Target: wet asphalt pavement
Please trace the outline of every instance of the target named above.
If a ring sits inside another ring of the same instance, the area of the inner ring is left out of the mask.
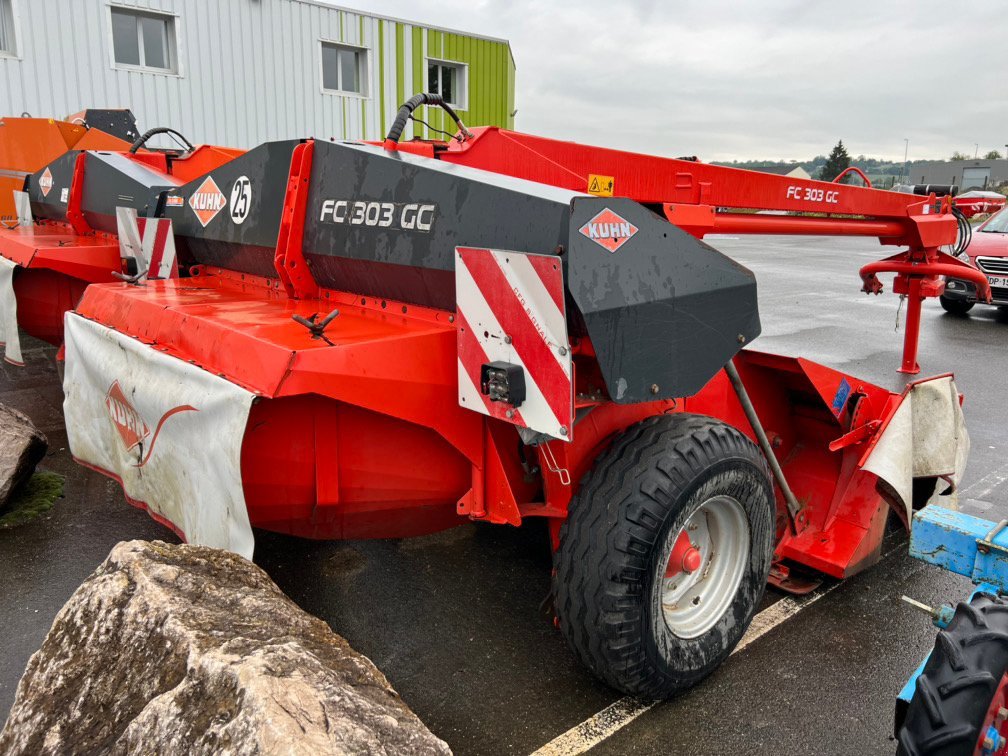
[[[399,541],[318,543],[265,533],[257,534],[257,561],[300,606],[321,617],[378,665],[427,725],[461,754],[528,753],[620,698],[581,669],[554,628],[547,603],[550,563],[547,534],[540,522],[517,529],[472,524],[429,537]],[[967,593],[968,581],[910,559],[899,539],[892,539],[888,559],[837,588],[736,655],[696,689],[641,716],[595,749],[600,753],[892,754],[893,696],[931,646],[935,633],[927,621],[898,602],[903,593],[927,602],[953,601]],[[50,348],[26,342],[26,369],[2,368],[0,400],[26,411],[50,438],[52,452],[42,465],[67,476],[66,495],[44,519],[0,534],[4,586],[0,598],[0,711],[8,711],[20,674],[65,600],[120,539],[175,539],[171,533],[125,503],[116,485],[70,461],[61,419],[62,397]],[[764,332],[753,348],[807,357],[897,390],[904,378],[896,373],[903,335],[894,331],[897,297],[860,295],[857,267],[891,252],[871,240],[713,237],[707,241],[757,272]],[[993,308],[976,308],[967,319],[947,316],[933,300],[925,305],[920,361],[925,375],[955,370],[973,445],[963,489],[963,505],[992,520],[1008,514],[1008,461],[1005,456],[1008,316]],[[767,604],[781,596],[768,591]]]

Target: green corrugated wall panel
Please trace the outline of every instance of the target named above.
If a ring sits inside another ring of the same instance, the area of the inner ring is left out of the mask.
[[[443,58],[443,34],[435,30],[428,30],[428,39],[427,58]],[[444,130],[443,117],[443,111],[439,108],[428,110],[428,121],[434,128]],[[434,138],[442,138],[444,136],[436,133],[431,136]]]
[[[364,97],[360,99],[361,121],[361,132],[358,138],[365,138],[368,133],[367,125],[366,110],[367,101]],[[363,15],[359,17],[359,39],[362,45],[365,39],[364,24],[364,17]]]
[[[404,64],[404,33],[403,24],[396,22],[395,27],[396,61],[395,73],[396,81],[396,106],[400,105],[405,100],[404,89],[405,69]]]
[[[442,35],[443,39],[443,57],[448,60],[463,60],[464,53],[459,43],[457,35],[448,33]],[[442,119],[445,125],[444,128],[449,131],[454,131],[454,126],[448,117],[442,115]],[[466,116],[460,116],[465,123]]]
[[[423,45],[424,41],[423,28],[414,26],[412,32],[412,56],[414,90],[417,90],[409,95],[425,90],[424,51]],[[420,137],[427,137],[425,128],[415,124],[414,135]]]
[[[378,43],[379,75],[379,89],[380,93],[379,106],[381,134],[386,134],[386,111],[387,95],[392,93],[386,93],[385,86],[385,20],[379,20],[378,27]]]
[[[514,119],[513,114],[515,110],[515,98],[516,76],[515,67],[511,60],[510,54],[506,53],[507,55],[506,61],[508,72],[506,106],[507,119],[505,123],[508,129],[514,129]]]
[[[458,110],[461,118],[470,126],[492,125],[513,128],[514,120],[510,115],[515,107],[515,70],[507,44],[450,32],[446,32],[386,19],[378,19],[377,38],[368,42],[378,81],[372,96],[378,100],[377,117],[367,101],[360,101],[363,136],[373,138],[380,126],[380,135],[384,135],[389,124],[388,118],[404,100],[418,92],[427,90],[427,57],[466,64],[468,73],[466,107]],[[455,127],[440,109],[431,109],[418,115],[436,128],[452,132]],[[419,137],[447,139],[442,135],[428,131],[422,126],[414,123],[414,134]],[[349,137],[347,111],[355,103],[345,98],[343,112],[344,134]],[[339,39],[346,39],[345,21],[341,12]],[[360,17],[360,40],[364,45],[365,19]],[[407,56],[405,42],[411,42],[411,54]],[[411,73],[412,84],[407,88],[406,79]],[[387,45],[395,45],[394,56]]]

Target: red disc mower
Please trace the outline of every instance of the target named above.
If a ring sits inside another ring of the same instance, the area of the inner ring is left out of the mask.
[[[572,648],[594,673],[621,691],[650,698],[667,697],[699,681],[725,659],[745,631],[768,581],[790,591],[810,590],[819,574],[846,578],[876,562],[890,512],[903,519],[944,480],[955,485],[969,449],[957,390],[950,374],[911,382],[899,394],[800,357],[782,357],[748,348],[760,331],[754,274],[701,240],[709,232],[868,235],[906,250],[862,271],[867,291],[879,291],[878,271],[896,272],[895,289],[910,298],[904,371],[915,372],[920,300],[938,294],[947,269],[969,276],[967,266],[939,252],[958,232],[949,201],[719,167],[550,140],[495,128],[460,129],[451,144],[397,141],[407,118],[421,104],[443,105],[435,95],[419,95],[405,104],[382,144],[301,140],[271,142],[182,177],[165,159],[88,151],[58,159],[46,169],[71,194],[65,208],[34,173],[26,183],[35,216],[59,227],[65,259],[74,259],[132,208],[175,245],[178,274],[157,260],[158,240],[119,242],[106,270],[132,259],[130,280],[90,285],[65,321],[65,414],[71,451],[80,462],[120,481],[127,498],[189,540],[252,555],[255,527],[321,539],[406,537],[478,520],[515,526],[532,517],[547,519],[555,553],[554,593],[558,624]],[[0,236],[0,255],[17,260],[20,234],[37,233],[37,225]],[[782,209],[792,215],[759,215],[735,210]]]

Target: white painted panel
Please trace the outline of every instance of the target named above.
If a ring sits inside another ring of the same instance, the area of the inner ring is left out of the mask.
[[[863,467],[888,483],[904,504],[908,521],[913,517],[912,498],[913,479],[943,476],[956,489],[962,477],[969,452],[970,442],[954,379],[950,375],[925,380],[915,384],[904,398],[880,436]],[[939,481],[939,491],[946,487]]]
[[[64,413],[71,452],[77,460],[120,478],[126,496],[176,526],[190,543],[228,549],[251,559],[254,543],[243,493],[240,468],[241,445],[253,398],[250,392],[185,362],[169,357],[138,341],[70,312],[65,319],[66,363],[64,381]]]
[[[0,257],[0,347],[4,347],[4,359],[11,364],[23,365],[16,314],[16,299],[12,284],[14,272],[18,266],[4,257]]]

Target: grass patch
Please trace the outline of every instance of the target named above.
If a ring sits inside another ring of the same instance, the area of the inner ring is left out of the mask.
[[[63,496],[64,477],[53,472],[36,471],[30,479],[20,486],[0,516],[0,530],[18,527],[48,512],[53,506],[56,500]]]

